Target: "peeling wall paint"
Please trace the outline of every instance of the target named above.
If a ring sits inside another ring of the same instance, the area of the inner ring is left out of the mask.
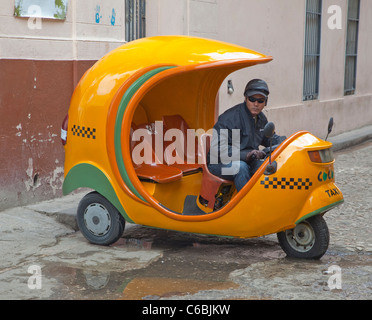
[[[74,79],[82,76],[87,69],[93,65],[95,61],[45,61],[8,59],[0,59],[0,102],[1,106],[0,111],[0,211],[10,207],[28,204],[57,197],[62,196],[62,191],[64,159],[64,149],[61,143],[60,136],[61,124],[68,110],[74,87]]]
[[[26,191],[30,191],[30,190],[34,191],[37,188],[41,186],[41,183],[39,177],[39,173],[35,172],[34,174],[33,158],[29,158],[28,161],[28,167],[26,170],[26,174],[28,178],[24,181],[26,189]]]
[[[55,168],[52,174],[52,176],[46,178],[47,183],[48,183],[51,188],[54,195],[56,195],[56,194],[58,190],[62,190],[62,186],[64,179],[64,167],[62,166],[60,166]]]
[[[42,185],[50,187],[50,191],[51,191],[53,195],[56,195],[59,190],[61,192],[64,179],[64,166],[57,166],[53,171],[48,173],[44,176],[38,172],[34,168],[34,162],[32,158],[28,158],[28,166],[26,170],[26,174],[27,178],[24,182],[25,186],[27,192],[34,191]],[[60,161],[56,158],[55,162],[57,165]]]

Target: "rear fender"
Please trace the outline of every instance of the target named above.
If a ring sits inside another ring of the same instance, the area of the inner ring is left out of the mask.
[[[339,188],[337,187],[335,183],[331,182],[326,184],[321,185],[314,190],[310,195],[304,205],[295,223],[296,225],[305,220],[315,215],[319,214],[323,214],[335,207],[343,203],[344,201],[343,195]]]

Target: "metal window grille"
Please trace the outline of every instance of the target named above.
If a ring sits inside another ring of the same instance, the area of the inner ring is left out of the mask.
[[[125,0],[125,6],[126,26],[125,24],[126,30],[126,40],[129,42],[146,36],[146,16],[145,18],[146,12],[146,0]]]
[[[355,93],[356,85],[357,53],[358,55],[358,36],[359,28],[360,6],[360,0],[348,0],[348,11],[347,34],[346,47],[345,70],[345,78],[344,95],[351,95]]]
[[[321,33],[322,2],[322,0],[306,0],[306,14],[305,37],[305,45],[304,68],[304,75],[303,98],[304,101],[318,99],[319,91],[319,77],[320,55]]]

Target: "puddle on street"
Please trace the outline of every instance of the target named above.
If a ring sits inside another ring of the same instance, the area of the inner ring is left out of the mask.
[[[163,252],[163,256],[144,268],[124,271],[117,270],[104,272],[101,265],[98,271],[91,267],[74,267],[63,263],[47,262],[43,268],[43,276],[58,282],[58,288],[50,298],[55,299],[118,299],[155,300],[175,296],[181,296],[196,293],[203,290],[222,290],[239,288],[239,285],[229,280],[230,273],[238,269],[245,268],[251,263],[269,259],[275,259],[279,257],[277,244],[263,239],[241,240],[215,237],[136,227],[112,246],[118,249],[122,248],[129,252],[156,250]]]
[[[238,285],[232,282],[227,280],[228,271],[218,273],[219,278],[204,280],[198,275],[188,271],[182,266],[174,272],[173,268],[178,267],[172,262],[171,267],[167,266],[170,262],[162,260],[160,262],[152,264],[147,268],[139,270],[123,272],[106,272],[68,267],[59,267],[53,264],[49,264],[43,268],[43,275],[49,278],[53,278],[59,282],[59,288],[49,299],[113,299],[136,300],[157,300],[163,298],[174,296],[179,296],[196,293],[202,290],[221,290],[238,287]],[[234,271],[233,267],[230,271]],[[157,271],[161,268],[161,272]]]
[[[370,266],[371,256],[344,252],[330,249],[320,261],[303,261],[286,258],[276,241],[269,237],[244,240],[215,237],[144,228],[137,226],[111,247],[139,253],[155,250],[164,253],[159,258],[141,269],[129,269],[124,265],[129,262],[123,259],[123,271],[108,266],[105,272],[105,266],[101,264],[98,268],[66,265],[49,261],[43,266],[43,276],[58,283],[50,299],[113,299],[136,300],[151,300],[197,294],[205,290],[220,291],[223,299],[247,299],[246,292],[232,297],[224,295],[221,291],[228,290],[237,292],[244,289],[245,284],[240,281],[255,274],[263,283],[269,279],[276,279],[285,278],[290,274],[308,274],[312,271],[314,279],[323,279],[316,285],[307,286],[320,293],[327,289],[326,277],[324,274],[331,265],[341,265],[346,276],[350,273],[358,277],[356,266]],[[264,296],[269,299],[273,299],[268,286]],[[251,271],[245,271],[252,265],[263,265]],[[238,278],[230,276],[234,273]]]

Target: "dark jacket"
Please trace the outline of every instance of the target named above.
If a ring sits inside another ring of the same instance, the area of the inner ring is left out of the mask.
[[[233,160],[238,160],[245,161],[248,153],[254,149],[258,149],[260,145],[268,147],[270,143],[268,139],[264,135],[263,130],[268,121],[266,117],[262,112],[257,116],[257,120],[255,120],[244,102],[229,109],[219,116],[217,123],[213,126],[213,136],[209,153],[207,159],[208,164],[211,163],[216,163],[216,157],[218,153],[218,163],[228,163],[232,160],[230,156],[234,156]],[[273,140],[273,145],[282,142],[284,139],[277,135],[274,135]],[[240,133],[240,145],[232,132],[233,129],[239,129],[236,133]],[[239,151],[239,155],[235,154],[235,157],[232,153],[232,148],[233,144]],[[227,140],[227,143],[220,143]]]

